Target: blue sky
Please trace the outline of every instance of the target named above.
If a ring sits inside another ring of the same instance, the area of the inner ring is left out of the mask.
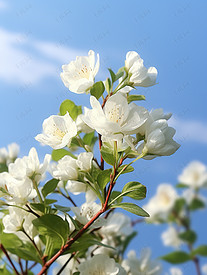
[[[134,0],[122,1],[48,1],[20,1],[0,0],[0,119],[1,127],[0,148],[12,142],[18,142],[21,147],[21,155],[27,154],[31,146],[35,146],[42,157],[46,152],[50,152],[50,148],[41,146],[33,139],[41,130],[42,121],[49,116],[58,113],[59,104],[66,98],[74,100],[78,104],[89,106],[89,97],[85,95],[77,95],[69,92],[64,86],[59,76],[62,64],[68,63],[78,55],[86,55],[88,50],[92,49],[100,54],[101,67],[97,79],[104,80],[107,75],[107,68],[111,67],[115,71],[124,64],[125,56],[130,49],[138,52],[144,60],[146,66],[155,66],[158,71],[158,84],[153,87],[138,89],[138,93],[146,95],[147,100],[142,105],[149,109],[162,108],[167,112],[173,112],[173,117],[170,123],[177,131],[175,140],[181,144],[181,148],[171,157],[158,158],[152,161],[141,161],[136,164],[136,174],[132,175],[130,179],[137,179],[148,187],[148,197],[154,194],[156,187],[159,183],[166,182],[176,183],[177,177],[188,163],[193,160],[199,160],[207,164],[206,155],[207,144],[206,71],[206,50],[207,46],[206,31],[206,16],[207,2],[203,0],[197,1],[138,1]],[[160,227],[153,228],[147,225],[140,225],[136,227],[139,231],[139,236],[132,246],[139,252],[142,246],[151,246],[155,257],[172,250],[162,246],[159,236],[164,229]],[[200,230],[199,244],[205,241],[205,230],[200,229],[200,220],[206,219],[206,212],[201,212],[195,219],[195,228]],[[191,270],[192,266],[185,267],[185,275]]]

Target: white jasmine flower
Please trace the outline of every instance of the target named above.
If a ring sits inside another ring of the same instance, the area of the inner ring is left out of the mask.
[[[117,263],[116,263],[114,259],[112,259],[105,255],[99,254],[101,255],[95,255],[92,259],[88,260],[87,260],[79,265],[78,269],[80,273],[80,275],[126,275],[126,273],[124,269]]]
[[[0,163],[6,163],[8,157],[8,153],[6,148],[5,147],[1,147],[3,148],[0,148]]]
[[[137,133],[140,126],[147,120],[148,116],[148,111],[143,107],[138,106],[134,103],[128,104],[126,97],[120,93],[117,93],[109,98],[106,103],[103,110],[99,102],[95,97],[91,96],[90,100],[92,109],[87,111],[87,113],[81,117],[86,124],[90,127],[96,130],[97,132],[105,137],[111,138],[115,140],[122,139],[124,135],[133,134]]]
[[[76,218],[80,223],[85,225],[86,224],[90,221],[101,208],[101,205],[98,204],[94,202],[87,202],[83,204],[82,205],[79,209],[79,207],[71,207],[71,209],[74,213],[76,217]],[[89,228],[95,228],[100,227],[104,225],[106,221],[104,218],[100,217],[92,224],[93,225]]]
[[[144,158],[148,159],[152,159],[158,156],[167,156],[171,155],[177,151],[180,146],[178,143],[173,140],[173,136],[174,136],[176,132],[174,128],[168,126],[167,122],[165,119],[161,119],[153,122],[150,126],[146,131],[145,136],[145,142],[138,147],[138,152],[142,152],[146,154]]]
[[[23,228],[28,235],[32,238],[38,233],[32,223],[32,221],[36,218],[33,214],[29,213],[24,210],[13,206],[8,206],[9,214],[5,216],[4,217],[2,220],[4,226],[4,230],[2,230],[6,233],[13,233],[17,234],[20,238],[28,241],[28,237],[21,232],[17,232]]]
[[[19,145],[16,143],[12,143],[8,145],[8,156],[10,160],[15,160],[18,156],[20,149]]]
[[[64,269],[61,273],[63,275],[73,275],[75,272],[78,265],[78,261],[73,257],[68,263]],[[53,270],[53,275],[56,275],[60,269],[67,261],[71,256],[71,254],[66,254],[68,255],[62,255],[58,258],[56,262],[58,263],[58,267],[55,267]],[[79,261],[81,260],[80,258]]]
[[[76,180],[78,177],[78,167],[76,159],[73,158],[67,155],[58,161],[58,162],[55,168],[54,166],[53,169],[52,174],[54,178],[64,181],[71,180]]]
[[[194,161],[190,163],[184,168],[184,169],[182,173],[178,178],[179,182],[188,186],[195,189],[205,186],[207,183],[207,167],[202,163],[198,161]]]
[[[81,170],[87,172],[91,170],[92,165],[93,153],[89,152],[84,152],[79,154],[77,160],[77,164],[80,169]]]
[[[94,79],[96,75],[98,72],[100,63],[99,62],[99,54],[97,54],[97,61],[95,65],[95,55],[94,51],[90,50],[88,53],[88,56],[78,56],[75,61],[71,61],[69,64],[65,65],[62,66],[63,71],[60,75],[63,82],[66,87],[71,91],[75,93],[81,94],[82,93],[87,93],[87,92],[94,83]]]
[[[160,263],[156,261],[152,261],[150,258],[151,254],[151,252],[149,248],[147,248],[142,250],[140,259],[139,260],[136,256],[136,252],[133,250],[129,251],[129,252],[126,259],[122,262],[122,265],[127,272],[128,275],[161,275],[161,265]]]
[[[43,133],[36,136],[35,139],[43,144],[51,146],[54,149],[59,149],[69,145],[73,137],[77,136],[77,128],[75,123],[68,113],[67,112],[64,116],[54,115],[53,115],[43,121]]]
[[[202,196],[195,191],[195,189],[189,188],[185,190],[184,190],[182,194],[183,199],[184,198],[188,205],[190,205],[194,199],[197,199],[201,201],[205,204],[206,204],[206,198]]]
[[[82,120],[81,116],[83,115],[81,114],[79,115],[78,116],[76,120],[77,131],[80,132],[86,133],[90,133],[94,131],[95,130],[91,128]],[[88,111],[89,109],[85,107],[84,108],[85,115],[87,113],[87,109]]]
[[[163,242],[164,245],[166,246],[170,246],[175,248],[179,248],[181,246],[182,242],[183,241],[179,238],[177,230],[172,226],[169,226],[169,228],[161,234],[161,238]]]
[[[150,199],[147,205],[143,206],[143,208],[150,214],[150,218],[146,218],[150,221],[156,221],[157,216],[158,217],[162,218],[166,218],[166,217],[170,211],[173,207],[178,196],[175,189],[174,189],[172,185],[168,184],[160,184],[157,189],[157,192],[155,196]]]

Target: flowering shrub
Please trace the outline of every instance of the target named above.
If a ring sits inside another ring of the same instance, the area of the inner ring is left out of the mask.
[[[166,185],[159,188],[157,196],[145,210],[138,205],[138,201],[146,198],[146,187],[140,183],[135,181],[126,183],[121,191],[117,184],[122,174],[134,172],[133,163],[142,158],[149,160],[159,156],[169,156],[176,152],[180,145],[173,138],[175,130],[167,125],[171,114],[164,114],[162,109],[150,111],[134,102],[140,102],[146,98],[134,92],[137,87],[147,87],[156,84],[157,70],[153,67],[147,68],[143,65],[143,61],[136,52],[128,52],[126,56],[125,65],[115,73],[109,68],[110,77],[103,81],[94,82],[99,69],[99,54],[96,61],[94,51],[89,51],[88,56],[78,57],[67,65],[63,65],[61,77],[66,87],[72,92],[80,94],[85,93],[90,95],[91,109],[79,106],[69,99],[62,102],[58,115],[52,115],[43,122],[43,132],[35,137],[37,141],[53,148],[52,154],[45,156],[43,163],[40,163],[35,147],[31,149],[28,156],[18,158],[18,146],[14,144],[0,150],[0,181],[2,222],[1,226],[0,245],[2,252],[2,258],[5,263],[1,268],[2,274],[11,274],[10,269],[16,274],[34,274],[32,270],[36,264],[39,268],[39,275],[45,274],[55,261],[59,262],[62,266],[55,274],[108,274],[161,274],[161,264],[150,260],[150,250],[143,251],[139,260],[134,251],[129,252],[126,260],[123,255],[129,243],[136,234],[128,217],[124,213],[114,211],[120,208],[141,217],[148,217],[150,212],[152,220],[160,214],[160,219],[167,219],[171,212],[177,199],[176,192]],[[85,192],[85,202],[80,206],[76,204],[73,195]],[[57,193],[67,199],[68,203],[63,205],[62,201],[58,202]],[[45,172],[50,173],[51,180],[45,181]],[[96,147],[97,140],[99,145],[99,156]],[[128,202],[127,198],[133,199],[136,203]],[[156,202],[156,208],[151,206]],[[176,275],[176,270],[170,273]],[[187,179],[186,184],[191,184]],[[48,196],[53,194],[52,198]]]

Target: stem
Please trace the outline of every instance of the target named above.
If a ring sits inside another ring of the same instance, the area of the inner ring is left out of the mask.
[[[195,264],[197,275],[201,275],[200,264],[199,266],[199,261],[198,257],[194,257],[193,260],[193,261]]]
[[[37,193],[37,195],[39,199],[40,202],[43,203],[44,203],[43,199],[42,198],[39,190],[37,184],[33,178],[32,180],[33,186]]]
[[[100,166],[101,170],[104,170],[104,161],[102,155],[100,156],[101,158],[101,162]],[[102,143],[101,136],[99,133],[99,149],[101,152]],[[101,153],[100,152],[100,154],[101,154]]]
[[[27,207],[29,211],[28,212],[32,213],[34,215],[38,218],[41,216],[39,215],[35,212],[32,210],[28,204],[26,204],[26,208]]]
[[[0,248],[5,255],[12,266],[14,270],[14,272],[17,274],[15,275],[20,275],[20,274],[17,270],[15,266],[7,252],[3,245],[3,244],[0,243]]]
[[[88,150],[83,142],[81,137],[80,136],[80,135],[77,136],[80,138],[77,138],[78,142],[81,148],[82,146],[84,148],[86,152],[89,152],[89,150]]]
[[[38,275],[41,275],[45,273],[52,263],[56,261],[56,259],[64,253],[76,240],[82,236],[85,232],[99,217],[101,215],[108,210],[108,204],[111,193],[113,188],[115,184],[115,179],[114,181],[116,174],[116,169],[111,177],[110,184],[106,199],[104,204],[101,210],[99,210],[89,222],[81,228],[81,230],[72,238],[63,246],[61,248],[50,260],[45,263]]]
[[[22,273],[24,275],[25,273],[23,269],[22,263],[20,258],[18,258],[18,262]]]
[[[58,187],[58,192],[64,197],[70,201],[76,208],[77,206],[75,202],[74,202],[72,198],[68,195],[65,195]]]
[[[28,235],[24,229],[22,229],[22,231],[28,238],[32,243],[39,255],[42,260],[42,256],[43,256],[41,252],[38,248],[36,244],[32,238]],[[44,262],[43,260],[43,264],[44,266]]]

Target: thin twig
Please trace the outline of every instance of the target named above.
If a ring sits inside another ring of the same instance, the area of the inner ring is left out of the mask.
[[[64,269],[65,269],[67,265],[74,256],[75,256],[76,252],[73,252],[71,256],[70,257],[61,268],[56,275],[60,275]]]
[[[14,272],[17,274],[15,275],[20,275],[20,274],[17,270],[15,266],[7,252],[3,245],[3,244],[0,243],[0,248],[5,255],[12,266],[14,270]]]

